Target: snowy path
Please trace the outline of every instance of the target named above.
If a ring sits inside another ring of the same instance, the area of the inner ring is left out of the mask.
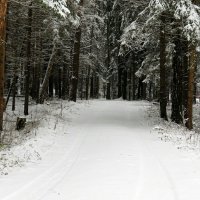
[[[41,162],[37,164],[30,164],[16,172],[6,177],[0,178],[0,200],[199,200],[200,196],[200,160],[192,156],[188,153],[177,150],[173,145],[160,141],[154,136],[150,134],[150,130],[144,117],[144,113],[148,105],[144,102],[94,101],[90,107],[81,112],[80,116],[74,120],[68,134],[58,137],[55,145],[49,151]]]

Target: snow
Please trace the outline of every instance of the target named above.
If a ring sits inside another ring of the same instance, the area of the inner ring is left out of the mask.
[[[65,0],[57,0],[59,1],[51,0],[44,0],[42,1],[50,7],[54,9],[57,13],[61,15],[61,16],[66,18],[70,12],[70,10],[68,8],[67,4]]]
[[[150,112],[151,106],[148,102],[129,102],[120,100],[112,101],[99,100],[74,104],[63,102],[62,109],[55,105],[49,105],[51,111],[41,122],[37,135],[30,140],[25,141],[19,146],[24,147],[31,145],[32,149],[40,149],[40,159],[36,159],[34,163],[30,162],[24,163],[23,167],[14,167],[7,176],[1,176],[0,181],[0,200],[64,200],[68,199],[73,200],[133,200],[186,200],[190,199],[195,200],[199,199],[200,193],[199,189],[200,185],[200,157],[187,150],[179,149],[172,143],[160,139],[158,132],[163,132],[165,128],[162,123],[156,125],[150,118],[154,117],[155,112]],[[11,148],[9,152],[16,152],[15,148]],[[45,119],[50,121],[45,123]]]

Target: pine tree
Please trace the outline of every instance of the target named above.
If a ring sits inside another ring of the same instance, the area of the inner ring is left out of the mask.
[[[80,57],[81,39],[81,34],[82,32],[81,23],[76,30],[75,33],[74,41],[73,52],[73,56],[72,73],[71,82],[70,95],[69,99],[72,101],[76,102],[77,98],[77,91],[78,87],[79,73],[80,61]],[[84,0],[80,0],[79,5],[81,10],[81,8],[82,8],[84,4]],[[78,15],[81,19],[81,11],[80,9]]]
[[[6,32],[6,22],[7,8],[8,4],[7,0],[2,0],[0,4],[0,131],[4,130],[3,129],[3,121],[4,103],[4,76],[5,60],[5,56]]]

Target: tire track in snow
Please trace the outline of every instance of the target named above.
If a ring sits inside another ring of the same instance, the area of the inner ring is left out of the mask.
[[[81,151],[80,153],[81,148],[84,143],[84,142],[88,136],[88,134],[85,134],[81,142],[81,143],[78,148],[75,157],[74,155],[74,159],[73,161],[70,165],[67,170],[64,170],[62,174],[59,175],[59,179],[57,178],[57,179],[52,181],[52,185],[50,187],[46,188],[46,191],[38,198],[36,199],[38,200],[42,200],[47,194],[50,190],[54,191],[52,190],[68,175],[73,168],[77,162],[80,156]],[[53,177],[57,177],[58,176],[56,175]],[[60,168],[57,169],[60,170]]]
[[[180,200],[179,195],[176,190],[176,187],[171,176],[170,175],[170,174],[162,162],[159,158],[159,157],[155,155],[155,154],[151,149],[149,145],[150,144],[146,144],[148,143],[144,141],[146,141],[143,135],[142,133],[141,136],[140,142],[142,143],[141,145],[143,146],[143,150],[145,150],[145,152],[142,152],[147,155],[146,157],[152,157],[152,159],[154,162],[144,164],[146,165],[144,166],[149,166],[152,164],[150,163],[154,163],[155,167],[157,164],[158,168],[162,171],[162,173],[165,177],[165,179],[168,183],[170,189],[172,193],[174,198],[172,199],[176,200]],[[142,122],[141,125],[143,127],[145,126]],[[138,198],[140,199],[139,196]],[[148,155],[149,153],[149,156]],[[156,175],[155,176],[156,178]]]
[[[144,176],[145,172],[144,174],[145,170],[144,163],[144,159],[142,153],[140,153],[139,164],[139,173],[137,185],[136,192],[134,196],[134,200],[139,200],[140,198],[140,196],[142,192],[144,187],[144,183],[145,175]]]
[[[49,190],[55,186],[62,180],[65,175],[69,173],[69,172],[73,167],[74,163],[75,163],[79,156],[81,147],[84,142],[85,138],[87,137],[85,133],[73,146],[71,150],[64,155],[62,160],[60,161],[47,171],[43,174],[42,174],[35,178],[30,182],[26,185],[25,185],[17,191],[12,193],[1,200],[26,200],[30,198],[31,199],[39,200],[43,198]],[[28,193],[26,197],[24,197],[24,193]]]

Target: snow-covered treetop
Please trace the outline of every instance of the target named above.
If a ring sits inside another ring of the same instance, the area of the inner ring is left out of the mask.
[[[163,14],[175,20],[178,25],[175,27],[181,29],[181,31],[183,35],[188,41],[195,42],[200,40],[200,10],[199,6],[193,4],[191,0],[150,0],[149,4],[145,9],[143,12],[141,12],[136,22],[141,22],[141,20],[143,24],[139,23],[134,22],[127,27],[124,31],[124,34],[122,38],[122,42],[123,46],[126,42],[127,44],[126,38],[129,39],[131,34],[133,39],[135,37],[133,36],[138,34],[138,31],[134,31],[142,28],[142,29],[147,31],[148,32],[151,28],[152,34],[155,30],[155,26],[156,27],[161,23],[160,18]],[[140,27],[136,27],[137,23]]]
[[[125,27],[123,34],[121,38],[121,49],[120,53],[123,54],[136,49],[144,49],[150,52],[146,57],[136,75],[140,77],[142,75],[148,75],[147,77],[152,74],[151,71],[155,71],[159,66],[159,50],[160,30],[160,25],[165,22],[166,26],[166,31],[168,31],[168,34],[172,36],[168,44],[167,56],[172,55],[173,51],[173,39],[177,34],[177,30],[181,35],[182,39],[187,39],[190,43],[194,44],[198,44],[200,40],[200,10],[199,6],[194,4],[194,1],[190,0],[150,0],[148,6],[139,14],[137,19],[131,23],[126,29]],[[171,66],[170,61],[166,66]],[[166,21],[163,22],[163,16]],[[154,44],[151,42],[154,41]]]
[[[61,0],[57,1],[53,0],[43,0],[44,3],[55,10],[57,13],[64,17],[65,17],[69,16],[67,15],[70,14],[70,11],[67,4],[66,0]]]
[[[175,8],[174,15],[175,19],[180,20],[182,20],[181,21],[183,25],[183,33],[187,39],[189,41],[200,40],[200,17],[198,12],[199,8],[199,7],[195,5],[190,1],[192,0],[180,0],[175,4]]]
[[[51,8],[59,15],[65,19],[67,19],[73,24],[76,26],[80,23],[80,20],[77,14],[78,8],[78,7],[80,0],[42,0],[43,3],[47,5],[47,6]]]

